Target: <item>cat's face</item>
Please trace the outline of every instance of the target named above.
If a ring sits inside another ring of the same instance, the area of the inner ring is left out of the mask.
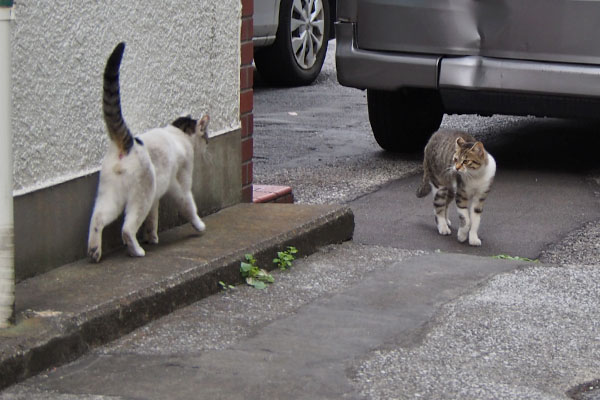
[[[482,143],[480,142],[471,143],[465,142],[461,137],[456,140],[455,152],[453,160],[455,170],[459,172],[464,172],[478,170],[485,164],[485,151]]]

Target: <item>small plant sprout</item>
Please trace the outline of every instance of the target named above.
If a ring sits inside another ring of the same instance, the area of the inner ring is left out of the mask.
[[[247,284],[257,289],[266,289],[266,283],[274,283],[274,277],[265,270],[258,267],[256,259],[250,253],[245,255],[246,262],[241,262],[240,271],[243,278],[245,278]]]
[[[532,262],[537,263],[540,261],[536,259],[525,258],[527,257],[512,256],[503,254],[499,254],[501,255],[492,256],[492,258],[497,259],[509,260],[513,261],[517,261]]]
[[[277,258],[273,259],[273,263],[277,264],[278,267],[282,270],[286,270],[292,266],[292,263],[295,258],[294,254],[295,254],[299,251],[295,247],[291,246],[287,246],[287,250],[283,251],[277,252]]]
[[[222,281],[217,282],[223,291],[234,290],[235,288],[235,286],[226,283]]]

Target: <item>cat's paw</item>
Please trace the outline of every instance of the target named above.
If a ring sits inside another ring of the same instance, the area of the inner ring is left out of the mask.
[[[476,236],[470,236],[469,239],[469,244],[472,246],[481,246],[482,243],[480,239]]]
[[[143,248],[139,246],[136,247],[127,245],[127,247],[129,255],[132,257],[143,257],[145,256],[145,252]]]
[[[192,221],[192,223],[193,227],[199,232],[201,233],[205,231],[206,230],[206,226],[203,221],[199,218],[197,218]]]
[[[88,249],[88,254],[92,261],[97,263],[100,261],[101,257],[101,249],[98,247],[93,247]]]
[[[157,244],[159,243],[159,239],[157,234],[155,232],[151,231],[146,231],[145,233],[144,231],[144,236],[143,241],[150,244]]]
[[[457,237],[458,241],[462,243],[465,242],[468,236],[468,231],[464,231],[460,229],[459,230],[457,234]]]
[[[139,244],[135,236],[125,232],[123,232],[123,240],[127,247],[128,252],[130,256],[135,257],[141,257],[145,256],[145,252],[143,248]]]
[[[438,231],[440,235],[446,236],[451,234],[451,231],[449,227],[447,226],[438,226]]]

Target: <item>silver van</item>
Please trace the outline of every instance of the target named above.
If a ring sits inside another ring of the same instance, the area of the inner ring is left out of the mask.
[[[410,151],[422,149],[430,134],[438,128],[444,113],[492,115],[497,114],[577,118],[600,118],[600,0],[346,0],[338,2],[336,28],[337,47],[336,56],[338,80],[343,85],[367,90],[369,118],[375,138],[382,148],[391,151]]]

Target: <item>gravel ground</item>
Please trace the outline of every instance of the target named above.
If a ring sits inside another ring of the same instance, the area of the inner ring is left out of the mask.
[[[600,220],[596,220],[588,223],[571,233],[560,242],[551,246],[543,252],[540,257],[540,262],[567,265],[584,265],[600,267]]]
[[[371,399],[445,399],[450,398],[473,399],[567,399],[566,393],[575,382],[584,383],[597,379],[600,366],[600,268],[580,266],[576,268],[535,266],[495,277],[478,290],[444,306],[431,324],[432,328],[417,347],[409,348],[396,346],[375,352],[360,365],[355,375],[355,383],[365,397]]]

